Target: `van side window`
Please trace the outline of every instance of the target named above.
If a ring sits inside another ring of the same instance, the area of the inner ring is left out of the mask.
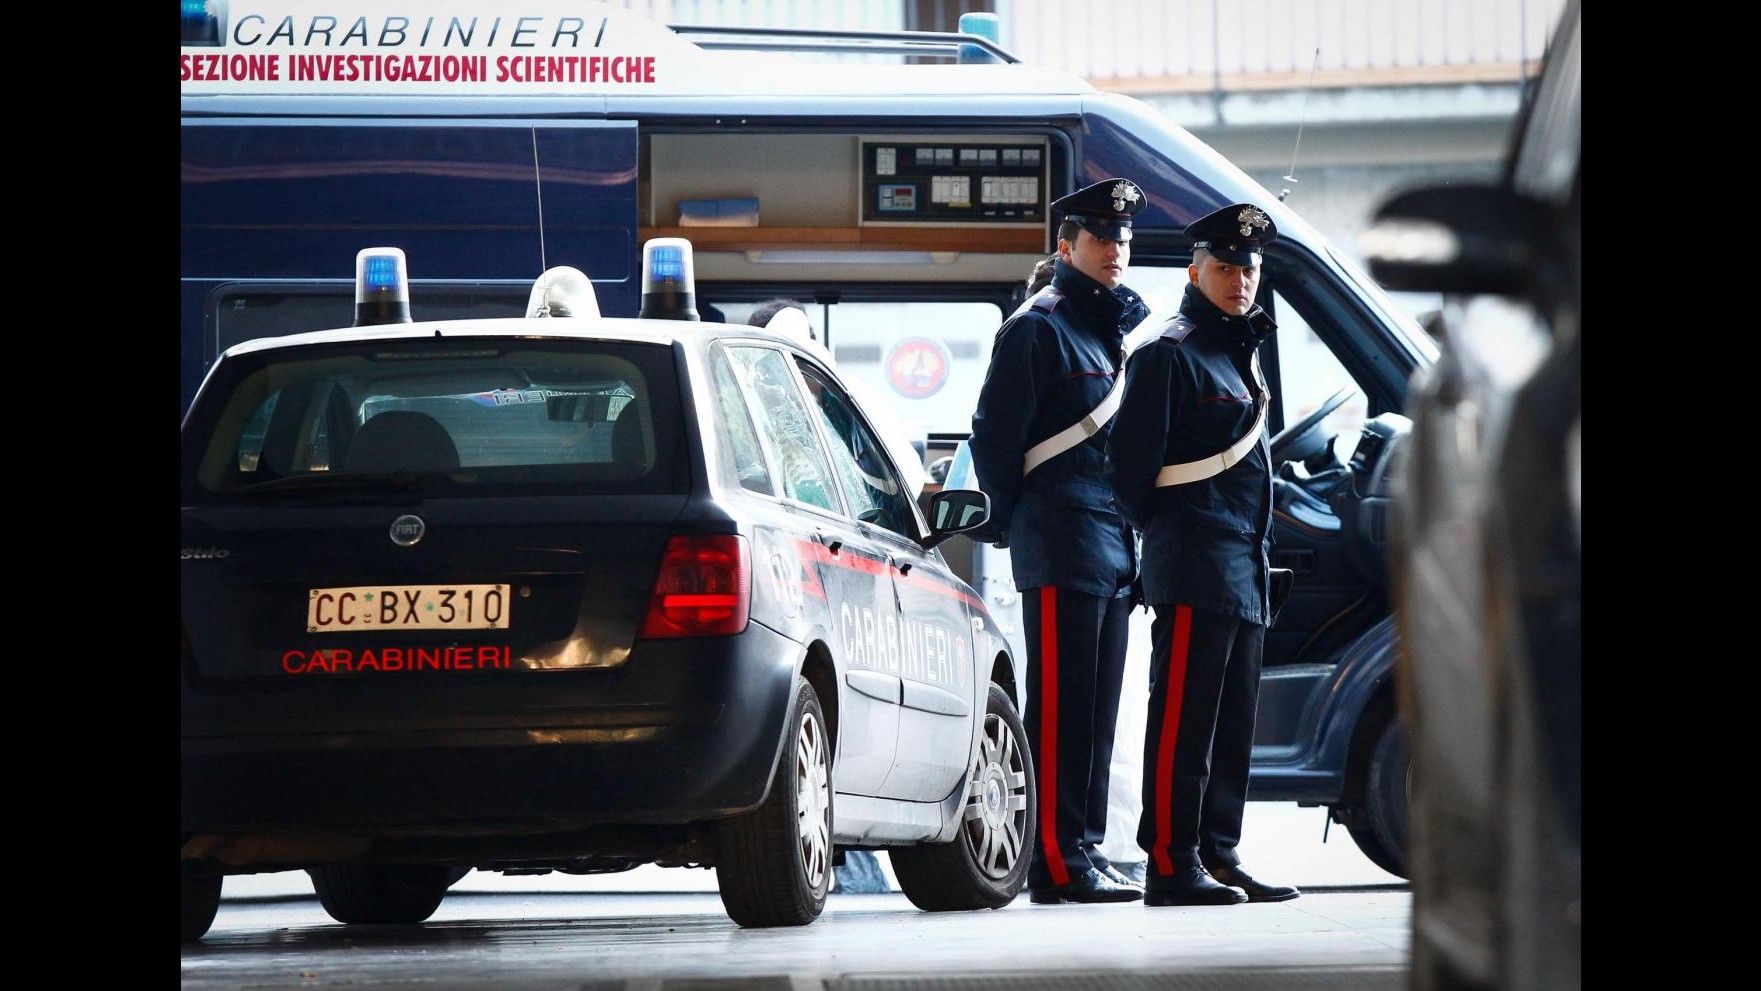
[[[1262,300],[1274,313],[1278,326],[1275,336],[1282,379],[1282,393],[1278,398],[1282,404],[1285,426],[1293,424],[1313,411],[1338,390],[1356,385],[1354,379],[1334,354],[1316,334],[1298,309],[1284,294],[1272,291],[1269,300]],[[1361,388],[1357,394],[1323,420],[1327,434],[1337,437],[1335,452],[1342,461],[1350,460],[1367,415],[1367,399]]]

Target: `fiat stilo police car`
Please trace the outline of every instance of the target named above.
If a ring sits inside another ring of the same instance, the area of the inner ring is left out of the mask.
[[[181,738],[182,925],[185,940],[208,932],[226,875],[305,869],[327,913],[342,923],[415,923],[427,918],[466,871],[601,873],[646,865],[713,868],[728,916],[743,926],[803,925],[821,914],[835,862],[846,849],[887,850],[903,893],[925,911],[1001,908],[1022,887],[1038,804],[1017,698],[1017,662],[979,597],[947,565],[937,545],[989,515],[982,492],[943,490],[920,499],[817,344],[777,330],[695,320],[690,243],[660,238],[645,244],[643,312],[638,318],[602,318],[582,272],[551,268],[533,286],[526,319],[413,320],[406,260],[398,249],[367,249],[357,259],[356,326],[239,343],[214,362],[182,423]]]

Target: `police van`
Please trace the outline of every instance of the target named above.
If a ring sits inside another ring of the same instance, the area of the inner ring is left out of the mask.
[[[920,439],[926,467],[945,464],[967,432],[995,330],[1020,301],[1030,269],[1054,247],[1048,202],[1098,180],[1125,176],[1144,189],[1126,281],[1161,315],[1177,306],[1191,253],[1185,225],[1229,202],[1252,201],[1267,211],[1281,235],[1266,254],[1260,301],[1279,323],[1260,359],[1274,398],[1267,415],[1280,475],[1273,564],[1295,570],[1297,583],[1267,644],[1250,798],[1326,805],[1378,865],[1403,871],[1405,763],[1390,680],[1394,642],[1384,566],[1389,472],[1400,446],[1408,378],[1437,355],[1425,332],[1356,265],[1241,169],[1142,102],[1012,56],[987,18],[958,33],[795,30],[660,24],[608,3],[440,1],[414,8],[387,0],[215,0],[186,15],[181,64],[181,406],[187,410],[204,373],[230,345],[350,322],[354,287],[334,262],[371,245],[398,245],[411,257],[414,315],[429,320],[521,315],[534,277],[557,264],[584,271],[608,317],[638,313],[643,245],[683,237],[693,246],[700,317],[737,323],[777,296],[803,301],[841,376],[883,394]],[[956,538],[942,548],[1019,645],[1019,603],[1004,551]]]

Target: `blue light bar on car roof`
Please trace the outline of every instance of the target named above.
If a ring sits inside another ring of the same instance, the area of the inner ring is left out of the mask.
[[[403,250],[393,247],[362,249],[357,256],[357,283],[355,307],[355,327],[411,322],[406,261]]]
[[[651,256],[651,268],[652,278],[656,281],[682,281],[684,274],[684,253],[679,247],[671,245],[656,246]]]
[[[695,294],[692,247],[689,241],[683,238],[653,238],[643,245],[643,287],[639,318],[699,321],[700,317],[695,307]]]

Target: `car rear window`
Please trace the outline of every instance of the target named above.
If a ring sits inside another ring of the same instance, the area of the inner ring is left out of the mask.
[[[601,341],[456,339],[351,342],[280,349],[226,359],[204,388],[184,430],[186,498],[201,501],[255,496],[348,491],[347,480],[421,486],[426,493],[550,492],[660,493],[682,491],[679,392],[672,350],[667,345]]]

